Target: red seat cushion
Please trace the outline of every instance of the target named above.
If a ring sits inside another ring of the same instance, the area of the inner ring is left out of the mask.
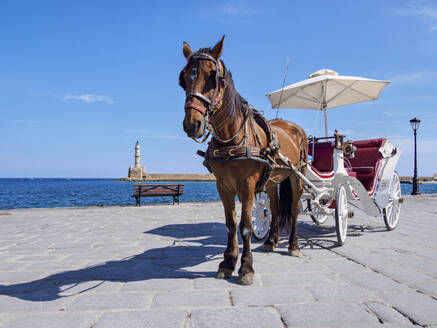
[[[334,142],[315,142],[314,145],[314,155],[313,152],[313,144],[309,142],[309,153],[313,158],[311,165],[321,172],[331,172],[333,169],[333,156]]]
[[[354,158],[348,158],[349,163],[350,161],[352,171],[356,172],[356,176],[359,181],[363,184],[367,191],[371,191],[373,187],[376,178],[376,170],[382,158],[379,148],[383,145],[386,140],[387,139],[382,138],[378,139],[375,139],[356,141],[353,143],[357,150],[354,154]]]

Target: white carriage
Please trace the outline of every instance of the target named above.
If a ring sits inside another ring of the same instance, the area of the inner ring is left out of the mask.
[[[395,168],[401,153],[399,149],[394,147],[389,140],[385,138],[355,141],[344,141],[344,136],[335,132],[334,137],[310,138],[309,143],[309,149],[310,161],[307,165],[307,172],[305,177],[296,170],[295,172],[302,179],[305,191],[301,198],[302,206],[316,224],[323,224],[329,216],[334,216],[338,243],[342,246],[346,240],[348,219],[354,216],[354,210],[359,209],[371,216],[382,217],[386,226],[387,230],[393,230],[398,224],[402,200],[400,181]],[[269,231],[271,218],[267,194],[261,193],[256,195],[252,218],[254,236],[258,239],[263,239]]]
[[[402,200],[400,181],[395,169],[401,153],[400,149],[393,146],[389,140],[385,138],[354,141],[345,141],[345,136],[335,132],[334,136],[328,136],[326,109],[330,108],[378,98],[379,92],[391,82],[348,76],[339,76],[336,72],[329,70],[321,70],[310,75],[308,79],[283,88],[267,95],[272,103],[272,107],[287,108],[319,109],[325,113],[325,138],[309,137],[309,160],[305,176],[293,167],[293,172],[302,178],[305,191],[301,198],[302,206],[316,224],[323,224],[329,216],[334,216],[338,243],[342,246],[346,240],[348,219],[354,216],[354,209],[359,209],[372,216],[383,217],[387,230],[393,230],[398,224]],[[271,219],[268,197],[265,193],[258,193],[255,198],[252,219],[254,238],[263,239],[269,231]]]

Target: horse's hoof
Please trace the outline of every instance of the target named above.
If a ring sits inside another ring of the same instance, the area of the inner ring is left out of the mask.
[[[250,272],[239,276],[238,283],[242,285],[249,285],[253,284],[254,277],[254,273]]]
[[[264,244],[263,247],[264,252],[273,252],[275,248],[276,247],[272,244]]]
[[[270,252],[274,251],[274,250],[276,247],[278,243],[274,243],[270,240],[266,240],[263,246],[265,252]]]
[[[289,249],[288,252],[290,256],[296,257],[300,257],[301,255],[301,253],[299,249]]]
[[[220,268],[217,273],[216,276],[217,279],[228,279],[232,277],[232,273],[234,272],[228,269]]]

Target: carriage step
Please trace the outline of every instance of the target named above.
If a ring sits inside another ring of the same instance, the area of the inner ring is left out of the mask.
[[[353,218],[354,216],[354,212],[350,210],[349,212],[348,210],[348,218]]]

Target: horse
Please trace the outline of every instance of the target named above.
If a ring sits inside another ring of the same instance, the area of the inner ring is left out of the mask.
[[[243,285],[251,285],[254,279],[253,258],[251,248],[252,224],[252,210],[256,192],[265,191],[269,197],[272,216],[270,231],[263,245],[264,251],[271,252],[279,245],[279,228],[291,225],[288,250],[290,256],[300,256],[297,232],[297,219],[300,208],[300,200],[303,190],[303,186],[295,171],[290,170],[291,165],[305,175],[308,147],[308,141],[304,130],[294,123],[280,119],[275,119],[268,122],[236,91],[231,73],[221,59],[224,37],[213,48],[201,48],[194,53],[188,43],[183,42],[183,54],[187,62],[179,76],[179,84],[185,90],[186,96],[184,107],[185,113],[183,128],[187,136],[198,142],[204,142],[212,133],[207,152],[197,152],[206,158],[204,164],[215,175],[217,189],[223,204],[228,238],[223,260],[219,265],[216,278],[221,279],[231,278],[237,264],[239,253],[235,199],[237,195],[241,203],[241,217],[239,228],[243,244],[241,263],[238,273],[238,282]]]

